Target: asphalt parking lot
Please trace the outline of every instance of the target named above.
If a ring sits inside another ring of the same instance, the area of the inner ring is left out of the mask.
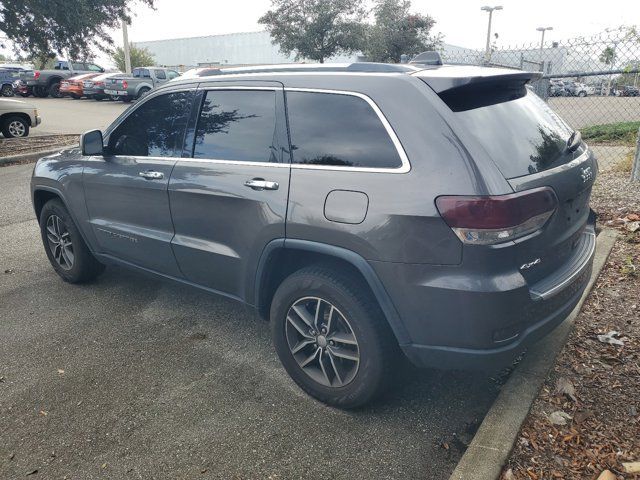
[[[310,399],[286,376],[271,347],[268,327],[235,303],[180,286],[162,282],[112,268],[91,285],[75,286],[63,283],[50,268],[40,242],[38,229],[28,198],[28,183],[32,165],[0,167],[0,478],[37,478],[93,479],[98,478],[348,479],[445,479],[450,475],[474,429],[494,400],[498,387],[488,376],[476,373],[421,371],[406,367],[399,373],[397,385],[389,395],[370,407],[352,413],[333,409]]]

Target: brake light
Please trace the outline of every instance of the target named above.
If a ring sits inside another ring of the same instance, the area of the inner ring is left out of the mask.
[[[99,82],[94,82],[94,86],[104,86],[105,84],[105,82],[97,81]]]
[[[127,89],[128,87],[128,82],[126,81],[122,81],[122,85],[124,89]]]
[[[39,79],[39,78],[41,74],[41,72],[36,70],[35,72],[34,70],[34,78],[35,80]]]
[[[436,205],[441,216],[463,243],[475,245],[484,245],[495,244],[513,240],[533,233],[541,229],[557,208],[558,200],[553,190],[547,186],[511,194],[495,196],[441,196],[436,199]]]

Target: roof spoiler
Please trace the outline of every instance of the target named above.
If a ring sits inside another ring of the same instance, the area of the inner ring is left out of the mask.
[[[409,63],[411,65],[443,65],[443,63],[440,54],[436,51],[426,51],[416,55]]]
[[[460,67],[450,70],[446,68],[434,70],[424,70],[413,74],[428,84],[453,111],[463,111],[517,99],[526,95],[526,84],[541,78],[542,74],[538,72],[528,72],[504,69],[471,67]]]
[[[460,75],[461,71],[457,70],[454,75],[448,75],[447,70],[428,71],[423,74],[420,71],[413,75],[421,77],[435,92],[439,94],[448,90],[456,89],[464,87],[479,87],[499,84],[513,87],[518,86],[522,87],[529,82],[538,80],[542,77],[542,73],[514,70],[487,68],[477,69],[477,67],[471,67],[474,71],[469,71],[468,75]]]

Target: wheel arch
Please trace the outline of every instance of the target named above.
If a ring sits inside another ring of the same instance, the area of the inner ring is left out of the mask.
[[[293,239],[277,239],[269,243],[264,249],[259,261],[252,289],[248,293],[247,300],[252,301],[261,318],[268,320],[273,295],[283,280],[292,273],[307,266],[321,264],[336,268],[345,269],[358,276],[374,297],[382,311],[398,342],[401,345],[410,343],[409,335],[401,321],[396,309],[382,283],[373,269],[363,257],[353,251],[332,245],[312,241]]]
[[[47,87],[51,87],[54,83],[58,83],[62,81],[62,77],[60,76],[51,76],[47,81]]]
[[[32,126],[31,117],[30,119],[29,115],[23,112],[10,112],[6,113],[0,114],[0,123],[3,124],[6,119],[12,117],[19,117],[25,120],[29,126]]]

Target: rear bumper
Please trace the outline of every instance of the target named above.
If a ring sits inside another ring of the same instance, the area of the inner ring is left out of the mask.
[[[401,346],[407,357],[418,366],[427,367],[494,370],[510,364],[525,348],[551,332],[563,321],[576,306],[589,281],[595,249],[595,235],[593,224],[589,223],[580,237],[580,241],[570,259],[551,275],[530,286],[518,272],[504,273],[494,276],[474,277],[467,272],[444,272],[446,267],[435,267],[397,266],[373,265],[391,295],[411,339],[411,343]],[[401,285],[395,286],[389,274]]]

